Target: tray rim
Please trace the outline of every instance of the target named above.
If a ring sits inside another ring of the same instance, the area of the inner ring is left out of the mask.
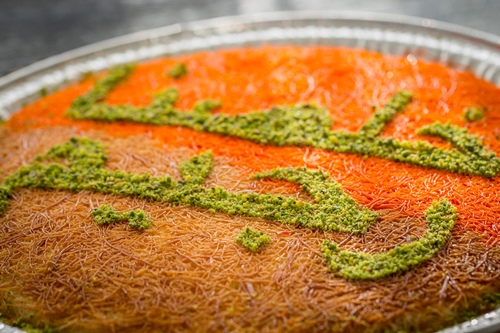
[[[282,11],[247,14],[232,16],[226,16],[174,24],[140,31],[111,38],[66,51],[33,63],[0,77],[0,90],[6,86],[10,85],[21,79],[25,79],[62,62],[95,53],[103,49],[121,46],[132,43],[189,30],[193,31],[211,28],[249,23],[258,23],[262,22],[313,19],[357,20],[369,22],[376,22],[426,28],[435,32],[442,32],[450,35],[484,43],[491,47],[500,50],[500,36],[490,33],[456,24],[416,16],[360,11],[323,11],[312,10],[308,11]]]

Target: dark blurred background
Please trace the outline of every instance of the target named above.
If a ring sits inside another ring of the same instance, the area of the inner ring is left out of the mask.
[[[133,32],[177,23],[214,17],[271,11],[312,10],[357,10],[412,15],[449,22],[500,35],[500,0],[303,0],[0,0],[0,77],[14,70],[50,56],[95,42]]]

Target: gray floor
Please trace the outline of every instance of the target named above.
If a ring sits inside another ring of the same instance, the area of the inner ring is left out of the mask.
[[[91,43],[133,32],[180,22],[223,16],[271,11],[296,10],[358,10],[412,15],[450,22],[482,30],[500,35],[500,1],[496,0],[335,0],[174,0],[0,0],[0,76],[44,58]]]

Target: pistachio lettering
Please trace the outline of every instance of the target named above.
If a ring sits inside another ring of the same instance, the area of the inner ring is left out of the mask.
[[[480,138],[471,134],[465,129],[450,125],[437,123],[417,130],[417,134],[434,135],[444,135],[453,148],[445,149],[434,146],[425,141],[403,141],[392,138],[380,136],[387,123],[391,122],[398,113],[403,112],[412,99],[412,93],[408,91],[397,91],[388,102],[376,111],[357,132],[331,130],[332,120],[326,109],[310,104],[275,107],[269,110],[239,115],[211,114],[221,105],[216,101],[201,101],[190,111],[180,110],[174,107],[178,97],[177,89],[170,88],[156,95],[150,105],[143,107],[137,107],[129,105],[109,105],[103,102],[107,94],[130,75],[134,68],[134,65],[123,65],[111,69],[108,75],[96,82],[94,87],[86,94],[76,99],[67,113],[68,118],[112,122],[121,121],[157,125],[184,126],[195,130],[241,138],[265,145],[284,146],[309,146],[341,153],[351,153],[369,157],[376,157],[423,167],[470,175],[477,175],[489,178],[495,177],[500,171],[500,161],[496,155],[485,147]],[[459,138],[455,140],[454,133],[459,133]]]
[[[133,197],[172,204],[203,208],[211,212],[221,212],[251,217],[257,217],[285,224],[331,232],[335,231],[362,234],[379,218],[376,212],[362,207],[351,197],[344,192],[339,184],[324,172],[302,168],[280,168],[253,175],[257,179],[269,178],[287,181],[297,184],[314,199],[314,204],[281,195],[232,193],[220,187],[208,188],[204,184],[212,169],[212,152],[206,152],[179,164],[183,180],[174,180],[170,176],[154,177],[150,175],[107,170],[105,164],[107,157],[103,146],[99,142],[85,138],[72,138],[67,142],[53,147],[46,153],[37,157],[33,163],[23,166],[6,179],[0,187],[0,213],[7,209],[9,199],[15,190],[21,188],[37,188],[49,190],[66,190],[74,192],[85,190],[114,195]],[[331,271],[348,279],[375,279],[406,271],[429,259],[446,244],[457,217],[456,208],[444,199],[430,206],[425,214],[429,229],[420,240],[397,247],[383,254],[375,255],[358,254],[340,250],[337,245],[326,241],[322,248],[327,265]],[[103,205],[91,213],[98,224],[106,224],[127,220],[132,228],[143,230],[151,225],[144,211],[119,212],[107,205]],[[241,244],[253,251],[259,251],[269,240],[259,233],[249,229],[239,237]]]

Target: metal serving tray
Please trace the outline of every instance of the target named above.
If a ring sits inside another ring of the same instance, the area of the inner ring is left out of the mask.
[[[479,77],[500,85],[500,37],[471,29],[427,19],[395,15],[355,12],[281,12],[219,18],[168,26],[132,34],[93,44],[43,60],[0,78],[0,117],[6,119],[24,105],[38,99],[43,87],[50,92],[77,81],[84,72],[102,70],[119,63],[145,60],[161,56],[188,53],[204,50],[267,44],[326,45],[342,46],[367,49],[387,54],[413,56],[422,59],[440,62],[457,69],[468,69]],[[440,333],[500,332],[500,309],[492,312],[451,328],[445,329]],[[17,329],[0,323],[0,333],[23,332]]]

